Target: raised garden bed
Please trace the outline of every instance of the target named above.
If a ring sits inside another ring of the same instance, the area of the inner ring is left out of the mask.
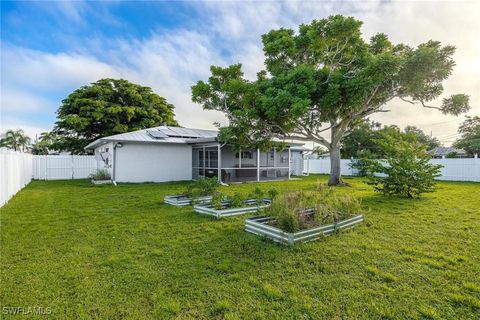
[[[92,179],[91,182],[96,185],[107,184],[111,184],[112,182],[112,180],[96,180]]]
[[[191,205],[194,201],[194,199],[191,197],[183,195],[168,195],[164,197],[164,202],[171,205],[178,207],[182,207]],[[200,204],[206,204],[211,202],[212,198],[212,196],[205,196],[201,197],[195,198],[195,203]]]
[[[211,204],[202,204],[194,205],[194,211],[198,213],[213,216],[217,218],[239,215],[252,212],[256,212],[261,209],[268,207],[272,201],[269,199],[262,199],[260,205],[256,199],[248,199],[244,201],[245,206],[232,208],[231,206],[231,202],[229,201],[222,202],[222,208],[218,209],[214,208]]]
[[[267,238],[279,243],[291,245],[300,242],[305,242],[312,241],[331,234],[338,230],[343,230],[351,228],[364,221],[364,215],[357,215],[347,219],[343,220],[337,223],[318,226],[292,233],[286,232],[276,227],[274,218],[268,217],[257,217],[247,218],[245,221],[245,231],[254,234]],[[313,215],[313,209],[309,209],[309,210]]]

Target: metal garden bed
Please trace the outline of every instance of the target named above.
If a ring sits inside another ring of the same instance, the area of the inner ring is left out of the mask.
[[[169,196],[164,196],[164,202],[171,205],[178,207],[182,207],[192,205],[194,198],[183,195],[167,195]],[[204,196],[195,199],[195,203],[200,204],[206,204],[211,202],[212,198],[212,196]]]
[[[343,230],[351,228],[364,221],[364,215],[358,215],[334,224],[324,225],[293,233],[285,232],[278,228],[269,225],[268,223],[274,221],[274,219],[270,217],[257,217],[247,218],[245,221],[245,231],[251,233],[267,238],[279,243],[293,245],[298,242],[303,242],[312,241],[324,236],[330,235],[337,230]]]
[[[198,213],[213,216],[217,218],[239,215],[252,212],[256,212],[261,209],[268,207],[272,201],[269,199],[262,199],[262,204],[257,204],[257,199],[248,199],[243,202],[247,205],[243,207],[229,208],[231,203],[227,201],[222,203],[223,209],[216,209],[210,204],[202,204],[194,205],[194,211]]]
[[[112,184],[113,183],[112,180],[93,180],[92,178],[91,183],[92,183],[96,185],[108,184]]]

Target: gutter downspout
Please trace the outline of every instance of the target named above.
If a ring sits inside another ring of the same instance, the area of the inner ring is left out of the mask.
[[[227,144],[225,143],[221,144],[219,144],[218,149],[218,156],[217,158],[219,162],[218,166],[219,168],[218,176],[219,180],[219,184],[223,186],[228,186],[228,184],[224,183],[221,178],[221,167],[222,169],[221,160],[221,149]]]
[[[112,165],[112,182],[116,187],[117,185],[117,184],[115,180],[115,176],[116,152],[118,142],[114,142],[113,148]]]

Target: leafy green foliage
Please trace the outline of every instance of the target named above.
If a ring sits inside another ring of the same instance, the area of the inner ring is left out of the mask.
[[[98,169],[100,170],[96,170],[96,172],[89,175],[89,178],[93,180],[110,180],[111,178],[110,174],[109,174],[108,170],[104,169]]]
[[[341,154],[343,159],[352,158],[358,158],[361,152],[367,152],[373,156],[378,154],[378,149],[375,145],[373,141],[377,134],[377,133],[382,127],[381,123],[373,121],[367,119],[358,122],[352,129],[350,133],[342,140],[341,147]]]
[[[261,203],[264,197],[264,191],[262,190],[258,187],[256,187],[252,193],[249,196],[257,201],[257,203]]]
[[[412,133],[416,135],[416,138],[418,142],[423,144],[427,146],[427,150],[431,150],[437,147],[441,146],[440,142],[437,138],[433,137],[430,136],[426,134],[420,129],[414,126],[406,126],[404,130],[405,133]]]
[[[223,209],[223,203],[225,199],[225,195],[220,192],[214,192],[212,195],[212,197],[211,204],[214,209],[219,210]]]
[[[477,153],[480,157],[480,116],[475,116],[473,117],[469,117],[459,126],[458,132],[462,134],[461,138],[457,140],[454,144],[455,147],[464,149],[466,152],[472,156]]]
[[[338,222],[360,212],[360,204],[359,200],[349,195],[339,195],[330,187],[319,186],[316,191],[296,191],[282,194],[273,201],[270,207],[264,210],[265,214],[274,218],[278,226],[283,230],[287,232],[294,232],[321,224]],[[313,212],[307,211],[313,208]]]
[[[385,155],[385,160],[369,160],[368,173],[368,183],[374,186],[375,190],[387,195],[397,195],[410,198],[419,197],[422,193],[435,191],[435,177],[440,176],[440,172],[441,165],[433,165],[429,163],[431,157],[426,151],[425,146],[415,141],[410,141],[406,139],[399,139],[399,135],[383,134],[382,139],[377,139],[376,144],[381,148]]]
[[[233,196],[229,197],[230,202],[231,200],[230,205],[233,209],[234,208],[242,207],[244,204],[244,198],[241,194],[236,192],[236,193],[233,194]]]
[[[2,305],[51,306],[52,317],[62,319],[167,319],[176,318],[217,319],[302,319],[387,319],[422,319],[426,310],[442,319],[477,319],[479,310],[472,301],[479,299],[480,245],[477,234],[480,229],[478,183],[438,181],[438,192],[426,194],[421,200],[377,197],[373,190],[359,178],[351,178],[349,188],[335,188],[335,192],[352,195],[362,199],[362,207],[373,209],[364,213],[367,222],[350,232],[291,248],[280,247],[243,232],[246,215],[214,221],[192,212],[192,207],[179,208],[162,204],[163,195],[180,194],[189,183],[183,182],[109,185],[94,186],[85,180],[33,181],[1,208],[1,235],[0,276]],[[317,179],[326,184],[327,176],[311,175],[300,180],[270,182],[268,188],[273,187],[281,194],[297,190],[312,190]],[[256,184],[236,184],[218,189],[227,194],[250,194]],[[396,276],[398,281],[385,280],[387,273]],[[367,267],[374,267],[377,274],[371,275]],[[217,316],[219,307],[229,310]],[[469,299],[457,299],[455,295],[460,295]]]
[[[60,151],[70,151],[74,153],[85,153],[84,147],[89,143],[101,137],[138,130],[161,125],[178,125],[174,118],[173,105],[168,103],[166,99],[154,93],[150,88],[131,83],[122,79],[102,79],[90,85],[84,86],[76,90],[63,100],[57,112],[58,120],[53,132],[57,135],[58,139],[52,147]]]
[[[198,178],[193,182],[189,184],[184,194],[189,197],[192,197],[195,202],[195,198],[207,196],[215,194],[217,189],[219,185],[218,180],[215,176],[211,178]]]
[[[50,150],[54,150],[52,147],[55,142],[57,139],[56,134],[52,132],[44,132],[40,134],[39,141],[32,145],[32,150],[33,154],[40,155],[46,155],[48,154]]]
[[[358,176],[364,177],[368,175],[368,169],[370,164],[370,160],[378,157],[377,155],[373,153],[368,150],[363,150],[358,152],[357,157],[352,159],[349,165],[355,172],[355,175]]]
[[[273,201],[277,196],[278,195],[278,191],[277,190],[272,188],[267,191],[268,198]]]
[[[412,139],[417,139],[415,140],[427,146],[427,151],[440,146],[438,139],[431,137],[415,126],[406,126],[402,132],[395,126],[383,126],[378,122],[366,120],[360,121],[355,125],[349,134],[342,140],[341,149],[342,158],[382,158],[384,155],[381,148],[378,147],[375,142],[376,139],[381,139],[383,134],[396,131],[396,135],[404,134]]]
[[[340,184],[339,161],[338,153],[341,140],[358,121],[382,110],[386,103],[395,98],[428,108],[436,109],[444,113],[457,115],[469,110],[469,97],[464,94],[457,94],[444,99],[442,106],[431,106],[427,104],[441,96],[443,92],[442,82],[450,76],[454,65],[453,55],[456,49],[449,45],[443,46],[437,41],[429,41],[414,48],[403,44],[392,44],[385,34],[376,34],[368,42],[363,39],[360,30],[362,22],[351,17],[337,15],[298,26],[298,31],[282,28],[268,32],[262,36],[266,70],[259,71],[256,81],[249,81],[244,78],[239,64],[224,68],[211,66],[212,75],[207,82],[199,81],[192,88],[192,101],[202,104],[204,109],[223,111],[229,120],[229,126],[220,129],[220,135],[223,140],[238,146],[245,145],[268,146],[272,139],[289,137],[301,140],[311,140],[327,148],[337,165],[333,167],[329,184]],[[321,132],[331,130],[331,140],[324,139]]]
[[[8,130],[1,136],[0,141],[0,147],[3,147],[11,149],[15,151],[26,151],[30,145],[31,139],[26,135],[22,129],[16,130]]]

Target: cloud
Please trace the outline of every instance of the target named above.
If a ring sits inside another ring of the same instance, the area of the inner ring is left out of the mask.
[[[6,87],[2,88],[1,100],[2,112],[7,112],[13,114],[25,114],[30,113],[43,112],[51,108],[51,106],[57,103],[48,99],[47,99],[40,95],[36,95],[29,92],[25,90],[21,90],[17,88],[11,88]]]
[[[432,39],[439,40],[444,44],[452,44],[458,48],[454,58],[457,64],[450,78],[444,82],[445,91],[441,98],[432,103],[440,105],[441,99],[455,93],[466,93],[470,95],[472,108],[469,114],[480,114],[480,82],[477,77],[480,72],[480,44],[477,40],[480,27],[478,16],[480,9],[480,2],[386,2],[382,1],[334,2],[304,2],[294,1],[278,3],[271,2],[213,3],[206,9],[209,19],[206,24],[228,43],[236,43],[232,52],[233,59],[238,58],[243,64],[247,76],[251,77],[263,65],[263,56],[259,39],[260,35],[273,28],[283,27],[297,29],[297,25],[334,14],[351,15],[364,22],[362,29],[365,40],[379,32],[386,33],[394,43],[402,42],[414,46]],[[458,125],[465,117],[446,116],[436,111],[406,104],[398,100],[394,100],[385,107],[392,112],[376,114],[372,118],[386,124],[395,124],[401,127],[408,125],[416,125],[428,132],[432,131],[434,135],[444,136],[456,133]],[[428,18],[424,15],[428,11]]]
[[[476,2],[403,2],[366,1],[358,2],[279,2],[214,2],[190,3],[196,10],[197,16],[191,24],[192,29],[149,30],[144,38],[98,38],[94,35],[77,40],[74,45],[58,53],[48,53],[2,43],[2,82],[8,86],[2,86],[2,109],[7,113],[47,112],[53,114],[60,101],[55,101],[55,107],[46,96],[55,93],[59,96],[64,96],[78,87],[105,77],[124,78],[140,84],[149,86],[176,106],[175,113],[180,123],[185,126],[211,128],[214,121],[226,122],[222,114],[211,111],[202,111],[201,107],[192,103],[190,86],[199,80],[208,79],[210,65],[227,65],[240,62],[247,78],[254,79],[257,72],[263,68],[263,55],[260,35],[274,28],[284,27],[297,29],[299,24],[338,13],[354,16],[364,22],[362,30],[366,39],[378,32],[385,32],[395,42],[405,42],[413,46],[431,39],[437,39],[446,44],[453,44],[458,48],[455,57],[457,65],[450,79],[445,82],[445,96],[459,92],[465,92],[471,95],[471,103],[474,107],[470,114],[480,114],[480,84],[478,77],[480,70],[480,45],[477,40],[480,29],[477,14],[480,10],[480,4]],[[432,110],[427,110],[393,101],[386,106],[393,111],[373,117],[386,124],[396,124],[402,127],[408,124],[418,126],[435,135],[444,136],[455,133],[459,122],[463,119],[443,115]],[[93,6],[87,8],[83,2],[75,5],[61,4],[62,14],[74,22],[81,23],[83,15],[91,11]],[[100,10],[115,20],[102,5]]]
[[[93,56],[85,55],[74,53],[59,53],[55,54],[9,45],[2,45],[2,81],[12,87],[16,86],[38,91],[56,91],[74,88],[84,85],[103,77],[121,77],[121,72],[115,69],[115,67],[100,61]]]

